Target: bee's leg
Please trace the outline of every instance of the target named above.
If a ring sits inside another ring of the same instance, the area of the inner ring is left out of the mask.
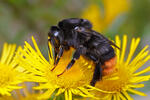
[[[83,47],[79,47],[81,48],[78,48],[75,52],[71,61],[66,68],[61,74],[57,75],[58,76],[62,75],[65,71],[71,68],[77,59],[79,59],[80,55],[85,53],[86,51],[87,50]]]
[[[61,58],[64,51],[64,46],[60,46],[58,54],[56,58],[57,58],[54,64],[54,66],[51,71],[53,71],[57,65],[60,59]]]
[[[55,43],[53,38],[50,38],[48,35],[48,49],[50,50],[49,45],[49,43],[53,45],[54,47],[54,62],[55,64],[56,60],[58,48],[56,48]],[[50,56],[52,57],[51,53],[50,52],[49,50],[49,52]]]
[[[54,48],[54,66],[56,62],[56,58],[58,54],[56,51],[56,48]]]
[[[50,48],[49,45],[51,44],[51,40],[49,36],[48,37],[48,49],[50,57],[52,58],[52,56],[50,52]]]
[[[57,56],[57,61],[56,59],[55,65],[57,65],[60,59],[61,58],[64,51],[64,47],[62,46],[60,46],[59,52]]]
[[[90,84],[93,86],[95,86],[95,83],[102,78],[102,69],[101,64],[102,63],[98,62],[95,67],[95,68],[92,80]]]

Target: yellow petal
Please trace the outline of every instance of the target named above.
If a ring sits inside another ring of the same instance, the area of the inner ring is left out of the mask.
[[[135,88],[140,88],[144,87],[144,84],[129,84],[128,87]]]
[[[145,69],[144,69],[141,71],[134,74],[134,76],[137,76],[145,73],[150,71],[150,67],[149,67]]]
[[[65,100],[69,100],[68,91],[66,89],[65,94]]]
[[[44,62],[48,64],[47,60],[45,59],[39,49],[35,40],[33,36],[32,35],[32,40],[35,48],[37,51],[37,52]]]
[[[140,38],[136,38],[138,39],[133,38],[131,44],[130,49],[130,53],[129,51],[128,57],[126,63],[128,65],[137,47],[140,41]]]
[[[134,99],[130,96],[128,94],[126,91],[121,92],[124,94],[127,99],[128,100],[132,100]]]
[[[117,93],[121,99],[122,100],[126,100],[126,99],[121,93]]]
[[[71,90],[68,90],[69,100],[72,100],[72,94]]]
[[[66,90],[64,88],[60,88],[56,94],[56,96],[57,96],[64,92]]]
[[[128,88],[128,91],[133,93],[136,94],[140,95],[141,96],[148,96],[144,93],[136,90],[130,88],[129,90]]]
[[[55,88],[51,89],[48,90],[44,93],[37,98],[39,99],[46,99],[50,98],[53,93],[54,93],[55,89]]]
[[[121,41],[118,35],[117,35],[115,39],[116,39],[116,44],[120,49],[121,45]],[[117,62],[121,61],[120,60],[120,51],[121,50],[117,49],[116,50]]]
[[[122,50],[121,53],[120,63],[122,63],[124,59],[126,50],[127,44],[127,35],[124,35],[123,38],[123,44],[121,50]]]

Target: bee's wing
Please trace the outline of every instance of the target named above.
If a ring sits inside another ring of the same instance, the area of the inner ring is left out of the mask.
[[[107,38],[100,33],[97,32],[92,30],[94,32],[91,32],[95,35],[99,36],[101,38],[106,39],[104,40],[108,41],[109,44],[112,45],[120,50],[120,49],[117,45]]]
[[[121,50],[117,45],[110,40],[107,39],[109,43],[120,50]]]

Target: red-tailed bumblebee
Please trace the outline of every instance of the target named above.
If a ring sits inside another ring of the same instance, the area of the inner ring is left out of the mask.
[[[50,31],[48,34],[49,37],[48,41],[53,45],[55,53],[55,65],[57,65],[62,55],[64,50],[69,50],[71,46],[72,47],[75,49],[72,60],[70,62],[66,68],[59,76],[72,67],[75,62],[81,55],[88,59],[92,60],[95,64],[95,68],[93,76],[93,78],[91,81],[91,85],[94,86],[96,82],[102,78],[102,75],[105,75],[112,71],[114,67],[116,60],[116,56],[113,48],[111,45],[118,48],[114,43],[105,37],[101,34],[93,30],[92,29],[92,25],[89,21],[85,19],[75,18],[68,18],[70,19],[65,19],[59,22],[57,26],[51,26]],[[53,70],[55,67],[52,69]]]

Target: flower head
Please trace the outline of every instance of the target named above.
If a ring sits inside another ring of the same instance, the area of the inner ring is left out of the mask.
[[[14,58],[16,46],[15,44],[9,45],[6,43],[5,43],[3,48],[2,53],[0,60],[0,95],[5,95],[9,96],[11,95],[10,92],[15,89],[20,89],[21,87],[17,85],[22,82],[23,82],[25,77],[23,73],[19,72],[17,68],[18,68],[18,63],[15,62]]]
[[[58,75],[64,71],[66,67],[69,63],[71,60],[73,50],[74,51],[71,47],[71,50],[67,51],[64,52],[58,64],[54,70],[52,70],[54,66],[54,59],[51,45],[49,42],[49,62],[43,57],[38,47],[34,38],[32,36],[32,40],[35,47],[35,49],[33,49],[26,41],[23,49],[20,51],[21,53],[19,60],[21,65],[31,75],[31,81],[35,82],[39,82],[41,84],[37,87],[34,88],[37,89],[46,89],[45,93],[43,95],[42,94],[40,98],[51,98],[49,97],[53,94],[56,96],[61,95],[59,94],[64,93],[66,100],[72,100],[72,94],[77,95],[79,95],[85,97],[94,97],[87,91],[89,90],[85,88],[95,89],[95,88],[87,84],[91,83],[90,82],[92,78],[93,72],[93,67],[94,65],[92,61],[88,61],[81,56],[76,62],[73,66],[73,67],[68,70],[58,77],[57,75]],[[58,92],[53,92],[56,91]]]
[[[131,93],[136,94],[141,96],[145,96],[147,95],[143,93],[135,89],[144,87],[144,84],[140,82],[148,81],[150,77],[150,75],[141,75],[143,74],[149,71],[150,71],[150,67],[148,67],[140,71],[138,69],[142,67],[150,58],[149,51],[147,50],[148,46],[145,46],[140,52],[140,53],[133,58],[134,53],[140,41],[140,38],[134,39],[136,38],[133,38],[131,44],[129,53],[126,60],[125,60],[127,44],[127,38],[126,34],[123,38],[123,43],[121,43],[121,41],[119,38],[119,36],[116,36],[116,45],[121,48],[121,50],[115,49],[116,50],[117,60],[116,69],[117,67],[117,72],[113,74],[116,78],[113,79],[112,75],[108,75],[103,77],[103,80],[96,83],[95,87],[100,89],[104,91],[105,92],[99,92],[95,91],[96,96],[102,99],[108,100],[112,100],[114,97],[114,100],[133,100],[133,98],[128,94]],[[112,79],[108,79],[111,77],[112,77]]]
[[[32,90],[34,89],[30,90],[30,88],[33,86],[35,86],[35,83],[28,83],[30,84],[22,83],[24,84],[20,84],[23,88],[20,90],[15,90],[12,92],[12,96],[0,96],[0,100],[38,100],[37,96],[38,96],[43,92],[37,91]]]
[[[130,7],[129,2],[128,0],[102,0],[104,8],[104,12],[101,6],[100,8],[98,4],[92,4],[87,7],[83,12],[81,16],[82,17],[89,20],[93,23],[93,28],[97,31],[102,32],[100,31],[104,30],[111,25],[113,21],[115,21],[117,17],[118,17],[122,14],[127,12],[128,11]]]

